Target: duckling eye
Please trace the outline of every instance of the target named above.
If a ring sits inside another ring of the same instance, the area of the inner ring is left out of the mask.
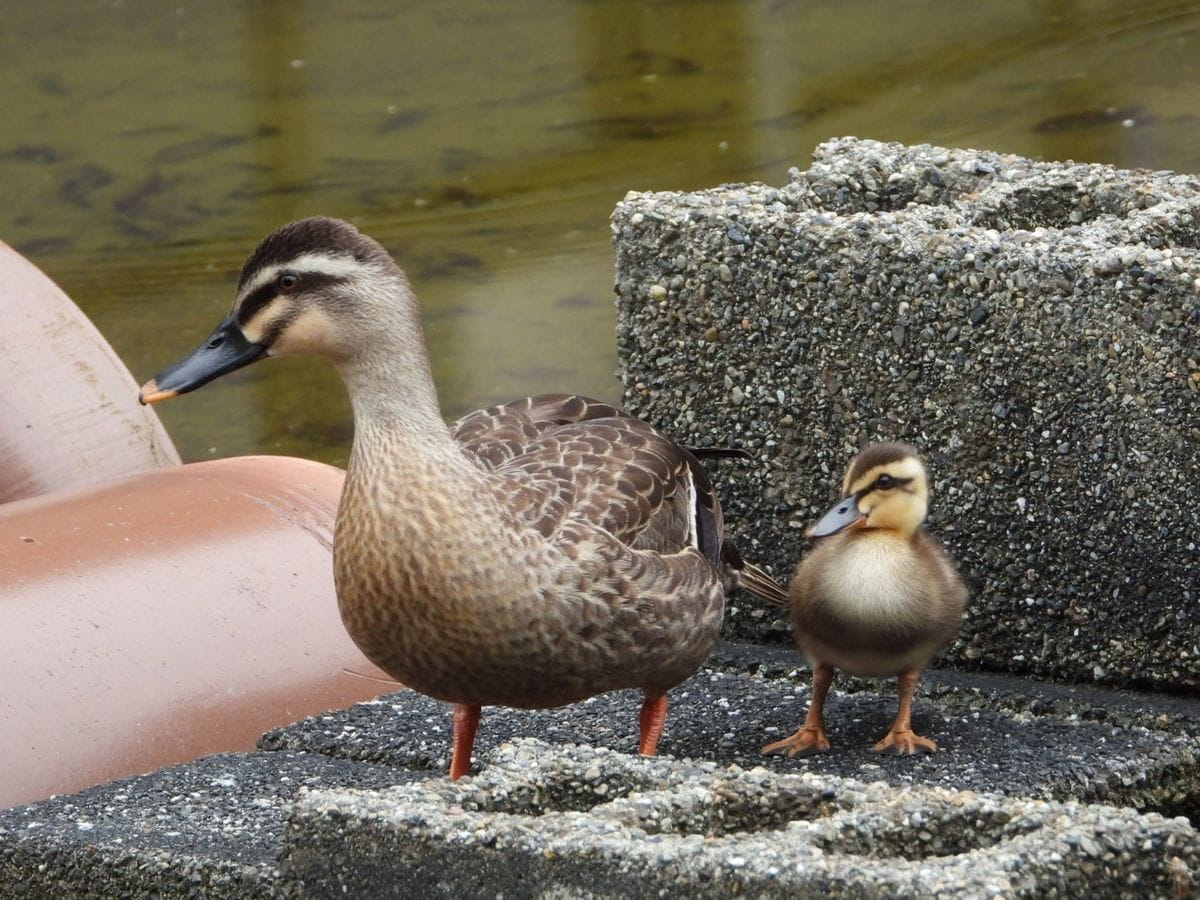
[[[882,474],[877,480],[875,485],[876,489],[883,490],[888,490],[896,486],[897,480],[893,476],[886,474]]]
[[[293,290],[299,283],[300,277],[293,273],[284,273],[277,278],[277,283],[280,290],[285,292]]]

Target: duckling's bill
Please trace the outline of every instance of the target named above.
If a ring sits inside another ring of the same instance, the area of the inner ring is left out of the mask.
[[[265,345],[249,341],[231,313],[193,353],[180,362],[164,370],[142,386],[139,397],[141,404],[156,403],[196,389],[223,375],[261,359],[268,352]]]
[[[813,526],[806,532],[806,536],[811,538],[829,536],[853,527],[862,527],[867,522],[867,515],[858,508],[859,494],[853,494],[842,499]]]

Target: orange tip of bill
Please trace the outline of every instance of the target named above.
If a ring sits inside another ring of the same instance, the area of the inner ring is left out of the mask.
[[[144,405],[151,404],[170,399],[178,395],[178,391],[172,390],[161,390],[153,378],[142,386],[139,395],[139,402]]]

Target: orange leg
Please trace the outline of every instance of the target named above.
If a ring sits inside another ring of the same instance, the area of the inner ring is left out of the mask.
[[[823,708],[828,690],[832,683],[834,675],[834,667],[824,664],[818,664],[813,671],[812,697],[804,723],[794,734],[787,738],[770,744],[762,748],[763,755],[783,751],[789,758],[798,754],[831,749],[823,727]]]
[[[911,755],[920,750],[931,753],[937,751],[937,745],[934,741],[915,734],[911,728],[911,705],[918,683],[920,670],[901,673],[898,677],[899,706],[897,715],[888,732],[873,748],[877,753],[890,750],[899,755]]]
[[[481,712],[480,705],[460,704],[453,704],[453,747],[449,778],[456,780],[469,772],[473,746]]]
[[[667,714],[668,702],[665,694],[653,694],[647,691],[644,700],[640,715],[640,733],[639,754],[647,756],[654,756],[663,731]]]

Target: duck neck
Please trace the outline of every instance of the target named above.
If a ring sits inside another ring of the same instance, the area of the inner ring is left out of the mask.
[[[389,301],[353,306],[343,313],[338,325],[344,337],[334,353],[329,354],[345,384],[353,407],[357,446],[360,434],[382,430],[388,433],[439,436],[451,443],[440,415],[437,396],[430,369],[418,307],[403,273],[396,269],[384,274],[361,291],[367,294],[385,296]]]
[[[391,534],[401,545],[410,540],[412,548],[436,546],[453,549],[453,555],[469,556],[481,541],[502,541],[504,515],[495,505],[488,481],[490,476],[462,452],[442,417],[415,311],[410,320],[381,329],[352,359],[336,361],[353,405],[355,429],[341,508],[353,508],[357,519],[370,519],[379,532]],[[353,540],[342,528],[343,516],[339,513],[338,542]]]
[[[338,367],[352,403],[355,426],[353,459],[359,456],[361,439],[387,435],[391,441],[413,442],[431,449],[440,446],[444,450],[456,450],[440,413],[437,396],[423,348],[399,348],[393,354],[386,351],[362,355]]]

